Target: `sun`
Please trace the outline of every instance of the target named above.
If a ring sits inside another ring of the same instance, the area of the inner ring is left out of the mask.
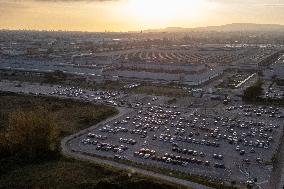
[[[128,11],[132,13],[128,14],[136,17],[139,21],[143,23],[160,25],[174,22],[175,20],[184,19],[196,16],[198,14],[203,3],[203,0],[128,0]]]

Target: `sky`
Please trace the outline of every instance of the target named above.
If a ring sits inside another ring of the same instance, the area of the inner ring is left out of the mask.
[[[41,30],[95,31],[135,31],[171,27],[183,27],[190,28],[195,27],[221,25],[233,23],[284,24],[284,0],[0,0],[0,29],[18,29]]]

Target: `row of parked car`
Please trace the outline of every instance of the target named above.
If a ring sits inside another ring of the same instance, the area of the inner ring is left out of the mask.
[[[138,151],[134,152],[134,157],[142,158],[145,159],[149,159],[153,161],[156,161],[174,165],[184,166],[188,166],[189,164],[193,164],[200,165],[209,166],[212,164],[209,162],[211,161],[198,159],[194,157],[192,158],[176,155],[168,153],[166,153],[162,156],[158,156],[154,150],[145,149],[143,148]],[[225,167],[224,163],[216,162],[212,165],[216,168],[220,168],[224,169]]]
[[[242,112],[242,115],[247,116],[251,116],[255,115],[257,116],[261,116],[265,115],[269,117],[284,118],[284,116],[282,112],[281,112],[279,108],[269,107],[265,107],[261,106],[257,107],[253,107],[249,105],[242,105],[238,106],[232,106],[226,107],[226,110],[229,111],[237,110]]]
[[[122,143],[134,145],[138,142],[137,141],[133,139],[120,138],[119,141]]]
[[[127,128],[123,127],[111,127],[110,125],[106,125],[99,129],[100,132],[105,133],[110,133],[114,134],[123,133],[127,133],[129,130]]]

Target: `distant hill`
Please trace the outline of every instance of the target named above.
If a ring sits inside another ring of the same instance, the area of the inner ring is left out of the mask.
[[[183,32],[202,31],[207,31],[226,32],[246,31],[248,32],[251,31],[267,31],[265,32],[274,31],[283,31],[284,33],[284,25],[272,24],[263,24],[245,23],[232,23],[234,24],[230,24],[218,26],[212,26],[204,27],[190,28],[174,27],[170,27],[162,29],[153,29],[143,31],[145,32]]]

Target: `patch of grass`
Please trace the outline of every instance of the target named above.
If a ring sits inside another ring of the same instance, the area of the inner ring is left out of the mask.
[[[97,89],[103,89],[110,90],[108,89],[118,90],[123,87],[123,84],[119,82],[113,81],[106,81],[102,83],[97,83],[93,80],[87,80],[86,77],[82,76],[77,76],[70,74],[63,73],[59,71],[55,71],[54,73],[42,73],[28,72],[16,70],[12,71],[0,70],[0,80],[18,81],[23,82],[37,83],[48,84],[56,84],[66,86],[77,86],[82,88]]]
[[[58,157],[60,158],[47,161],[43,161],[36,163],[25,165],[10,165],[14,168],[2,175],[1,174],[0,188],[66,188],[70,189],[84,188],[107,189],[111,188],[120,189],[133,189],[131,188],[142,189],[146,188],[149,189],[179,189],[185,188],[161,181],[135,174],[128,175],[128,172],[87,162],[71,159],[63,157]]]
[[[96,105],[89,103],[85,103],[73,100],[67,99],[60,99],[53,97],[44,97],[24,95],[20,95],[12,93],[5,93],[1,92],[0,95],[0,129],[4,129],[7,125],[7,121],[9,113],[16,111],[34,111],[38,109],[43,109],[51,114],[55,118],[55,123],[58,127],[60,131],[61,136],[64,136],[72,134],[99,122],[104,119],[117,113],[117,110],[109,106],[101,105]]]
[[[152,189],[160,188],[164,189],[171,188],[179,188],[170,184],[166,184],[159,181],[154,181],[136,174],[130,176],[129,178],[127,171],[115,170],[115,169],[98,165],[61,157],[55,160],[27,165],[13,170],[6,174],[1,176],[0,188],[104,188],[102,189],[111,188],[135,188],[139,189],[146,188]]]

